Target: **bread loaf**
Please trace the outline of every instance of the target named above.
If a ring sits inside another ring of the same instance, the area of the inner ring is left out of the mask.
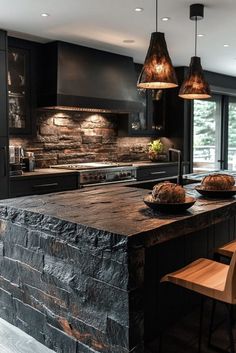
[[[209,174],[209,175],[203,178],[201,183],[205,190],[231,190],[235,183],[235,180],[233,176],[226,174]]]
[[[162,203],[181,203],[185,202],[185,191],[183,187],[177,184],[176,184],[169,182],[164,182],[154,186],[152,193],[152,197],[155,202]]]

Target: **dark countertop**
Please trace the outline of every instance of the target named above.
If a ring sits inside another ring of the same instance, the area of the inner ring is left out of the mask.
[[[30,196],[4,200],[0,200],[0,216],[8,214],[15,214],[19,217],[30,218],[34,214],[36,218],[42,215],[48,218],[57,219],[72,223],[82,227],[96,229],[105,234],[116,234],[122,236],[129,237],[130,241],[140,241],[148,246],[201,229],[224,220],[232,215],[236,213],[236,199],[234,198],[223,200],[208,200],[198,196],[192,185],[187,186],[188,193],[197,197],[197,201],[193,207],[183,214],[179,215],[166,215],[155,213],[146,206],[143,202],[143,198],[148,192],[147,190],[128,186],[108,185],[104,187],[86,188],[79,190],[42,195]]]
[[[61,175],[70,173],[78,173],[78,171],[74,170],[61,169],[53,168],[43,168],[41,169],[37,169],[36,168],[34,172],[25,172],[21,175],[11,176],[10,179],[17,179],[22,178],[44,176],[57,175]],[[161,165],[162,166],[177,165],[177,162],[164,162],[156,163],[149,161],[143,161],[139,162],[132,162],[122,163],[122,166],[129,166],[131,165],[138,169],[139,168],[159,166]]]
[[[77,171],[72,170],[60,169],[46,168],[42,168],[44,169],[35,169],[35,171],[31,172],[25,172],[21,175],[11,176],[10,179],[17,179],[26,178],[31,177],[29,178],[36,177],[43,177],[53,175],[60,175],[73,174],[77,174]]]

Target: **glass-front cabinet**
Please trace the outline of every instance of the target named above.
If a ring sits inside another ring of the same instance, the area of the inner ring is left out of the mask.
[[[147,90],[139,89],[138,92],[142,106],[142,110],[138,113],[132,113],[129,115],[128,132],[129,136],[161,136],[165,129],[165,92],[162,90]]]
[[[11,133],[23,133],[28,132],[29,128],[29,79],[28,75],[29,57],[29,51],[19,48],[9,47],[8,52],[8,89],[9,111],[9,128]]]

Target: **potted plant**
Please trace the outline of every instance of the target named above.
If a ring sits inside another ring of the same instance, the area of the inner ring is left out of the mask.
[[[165,161],[166,159],[166,155],[164,152],[164,146],[160,139],[158,139],[153,141],[148,144],[148,156],[150,160],[154,162],[159,161]]]

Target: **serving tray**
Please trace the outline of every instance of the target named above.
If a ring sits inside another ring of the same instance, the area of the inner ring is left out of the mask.
[[[150,194],[146,196],[145,196],[143,201],[147,206],[156,211],[167,213],[171,214],[171,213],[175,214],[176,213],[180,213],[185,211],[192,206],[193,206],[196,201],[196,199],[195,198],[186,196],[185,202],[183,203],[159,203],[155,201],[154,202],[151,194]]]
[[[195,189],[196,190],[203,196],[210,198],[230,198],[236,194],[236,186],[233,186],[232,189],[228,190],[205,190],[203,186],[199,185],[201,186],[196,186]]]

